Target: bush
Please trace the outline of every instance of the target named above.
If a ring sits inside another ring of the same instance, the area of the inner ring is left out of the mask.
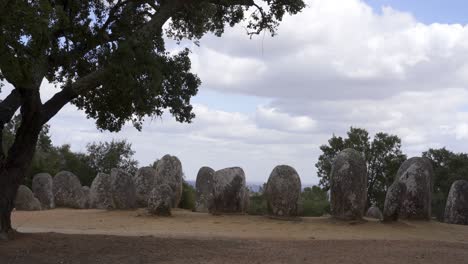
[[[267,203],[266,199],[264,195],[260,193],[254,193],[254,194],[250,196],[249,206],[247,210],[247,213],[251,215],[264,215],[268,213]]]
[[[317,186],[310,187],[304,188],[304,190],[301,194],[302,210],[302,216],[321,216],[325,214],[330,212],[330,204],[327,198],[327,193]]]
[[[195,208],[196,192],[194,188],[189,184],[185,181],[183,181],[183,187],[181,200],[178,207],[181,208],[185,209],[194,210]]]

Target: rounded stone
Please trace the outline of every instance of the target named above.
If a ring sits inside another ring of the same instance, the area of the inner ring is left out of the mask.
[[[333,162],[330,180],[331,214],[334,218],[345,220],[358,220],[362,218],[365,210],[367,197],[367,172],[365,159],[361,153],[352,149],[345,149],[338,154]]]
[[[242,168],[236,167],[226,168],[215,172],[214,176],[213,195],[213,202],[209,209],[210,213],[216,214],[225,213],[244,213],[247,208],[245,208],[246,204],[245,202],[246,196],[246,187],[245,174]]]
[[[41,204],[39,200],[35,197],[33,193],[28,187],[24,185],[20,185],[17,191],[16,197],[15,200],[15,206],[16,210],[31,211],[41,210]]]
[[[136,202],[138,207],[147,207],[147,204],[150,193],[155,186],[156,170],[151,167],[143,167],[139,169],[135,175],[134,180],[136,191]]]
[[[170,216],[171,214],[172,201],[173,191],[170,186],[166,184],[163,184],[156,187],[150,192],[148,202],[147,200],[148,207],[147,209],[150,214],[162,216]]]
[[[464,225],[468,225],[468,180],[458,180],[453,183],[450,189],[448,196],[445,210],[444,221],[445,223],[454,224]]]
[[[268,179],[265,192],[268,206],[269,213],[274,216],[285,217],[298,216],[298,203],[300,198],[301,188],[301,183],[299,175],[295,169],[286,165],[275,166]]]
[[[428,159],[419,157],[414,157],[407,160],[400,166],[395,179],[406,184],[406,194],[399,212],[399,216],[403,219],[426,220],[430,220],[431,216],[431,205],[433,178],[433,169],[431,163]]]
[[[195,212],[208,212],[208,209],[213,200],[213,191],[214,177],[215,171],[208,167],[202,167],[198,172],[196,180],[196,199]]]
[[[382,220],[383,218],[382,212],[380,210],[376,205],[372,205],[372,206],[368,208],[366,215],[366,217],[370,218],[379,219],[377,220]]]
[[[70,172],[66,171],[61,171],[54,176],[53,183],[53,191],[54,195],[55,203],[57,207],[64,207],[81,209],[85,208],[86,201],[79,178],[74,174]]]
[[[98,173],[94,179],[91,185],[90,192],[90,207],[100,209],[114,209],[114,204],[112,198],[112,194],[111,179],[109,174],[102,173]]]
[[[47,173],[40,173],[33,176],[32,186],[32,190],[36,198],[40,201],[42,209],[51,209],[55,208],[55,204],[53,190],[53,179],[51,175]]]
[[[110,175],[112,195],[113,204],[115,209],[131,209],[136,207],[136,191],[134,183],[131,175],[127,173],[120,169],[112,168]]]
[[[385,200],[384,204],[383,217],[383,222],[388,222],[397,221],[399,217],[399,213],[401,209],[406,193],[406,186],[403,182],[397,181],[391,185],[387,191]]]
[[[156,162],[156,171],[155,186],[166,184],[172,189],[172,207],[174,208],[178,206],[180,202],[182,196],[183,182],[183,176],[182,165],[179,159],[176,156],[166,155]]]

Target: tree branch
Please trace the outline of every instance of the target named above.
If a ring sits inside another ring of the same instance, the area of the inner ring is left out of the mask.
[[[18,90],[14,89],[4,100],[0,102],[0,161],[4,162],[5,156],[3,145],[3,131],[5,124],[7,124],[12,118],[14,114],[19,108],[21,104],[21,98],[20,94]]]

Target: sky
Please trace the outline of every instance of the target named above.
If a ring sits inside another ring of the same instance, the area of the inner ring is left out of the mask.
[[[266,35],[249,39],[242,27],[228,29],[223,37],[205,36],[200,42],[200,46],[189,44],[194,72],[198,74],[202,81],[199,94],[192,99],[196,116],[192,124],[179,124],[168,115],[145,122],[142,133],[128,125],[119,133],[99,132],[93,122],[73,106],[66,106],[50,123],[53,143],[57,145],[69,143],[74,151],[85,151],[88,142],[127,138],[136,152],[135,157],[143,167],[168,153],[180,157],[186,179],[195,179],[199,167],[209,166],[216,170],[237,165],[243,168],[248,182],[264,183],[274,167],[281,164],[291,165],[297,170],[304,184],[317,184],[315,164],[320,153],[319,146],[326,143],[333,134],[343,137],[351,126],[365,128],[372,134],[383,132],[399,135],[402,139],[403,152],[410,156],[417,156],[429,148],[445,147],[456,152],[468,152],[468,15],[463,13],[468,7],[467,1],[341,0],[308,0],[306,9],[299,15],[285,18],[274,39]],[[49,98],[56,90],[45,81],[43,85],[43,100]],[[7,93],[7,88],[2,90],[2,98]]]

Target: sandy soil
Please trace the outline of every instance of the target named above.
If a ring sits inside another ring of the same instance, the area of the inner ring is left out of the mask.
[[[167,218],[155,217],[146,215],[143,210],[133,211],[113,211],[56,209],[56,210],[33,212],[13,212],[13,222],[18,231],[22,232],[15,240],[8,242],[0,242],[0,264],[45,263],[137,263],[327,263],[438,263],[468,263],[468,226],[449,225],[435,222],[401,222],[393,224],[384,224],[371,220],[361,223],[340,222],[325,218],[303,218],[299,221],[282,221],[265,217],[244,215],[214,216],[180,210],[174,211],[174,216]]]
[[[364,223],[352,223],[333,220],[327,217],[308,217],[302,218],[298,221],[282,221],[261,216],[233,215],[213,216],[209,214],[192,212],[184,210],[174,210],[172,217],[160,217],[148,216],[143,209],[131,211],[81,210],[63,209],[29,212],[14,212],[12,220],[15,228],[21,232],[56,232],[70,234],[91,234],[137,236],[151,235],[161,237],[192,238],[234,238],[304,240],[317,239],[326,240],[351,239],[372,240],[430,240],[450,242],[461,242],[468,243],[468,226],[450,225],[437,222],[400,222],[392,224],[383,224],[376,220],[369,219]]]

